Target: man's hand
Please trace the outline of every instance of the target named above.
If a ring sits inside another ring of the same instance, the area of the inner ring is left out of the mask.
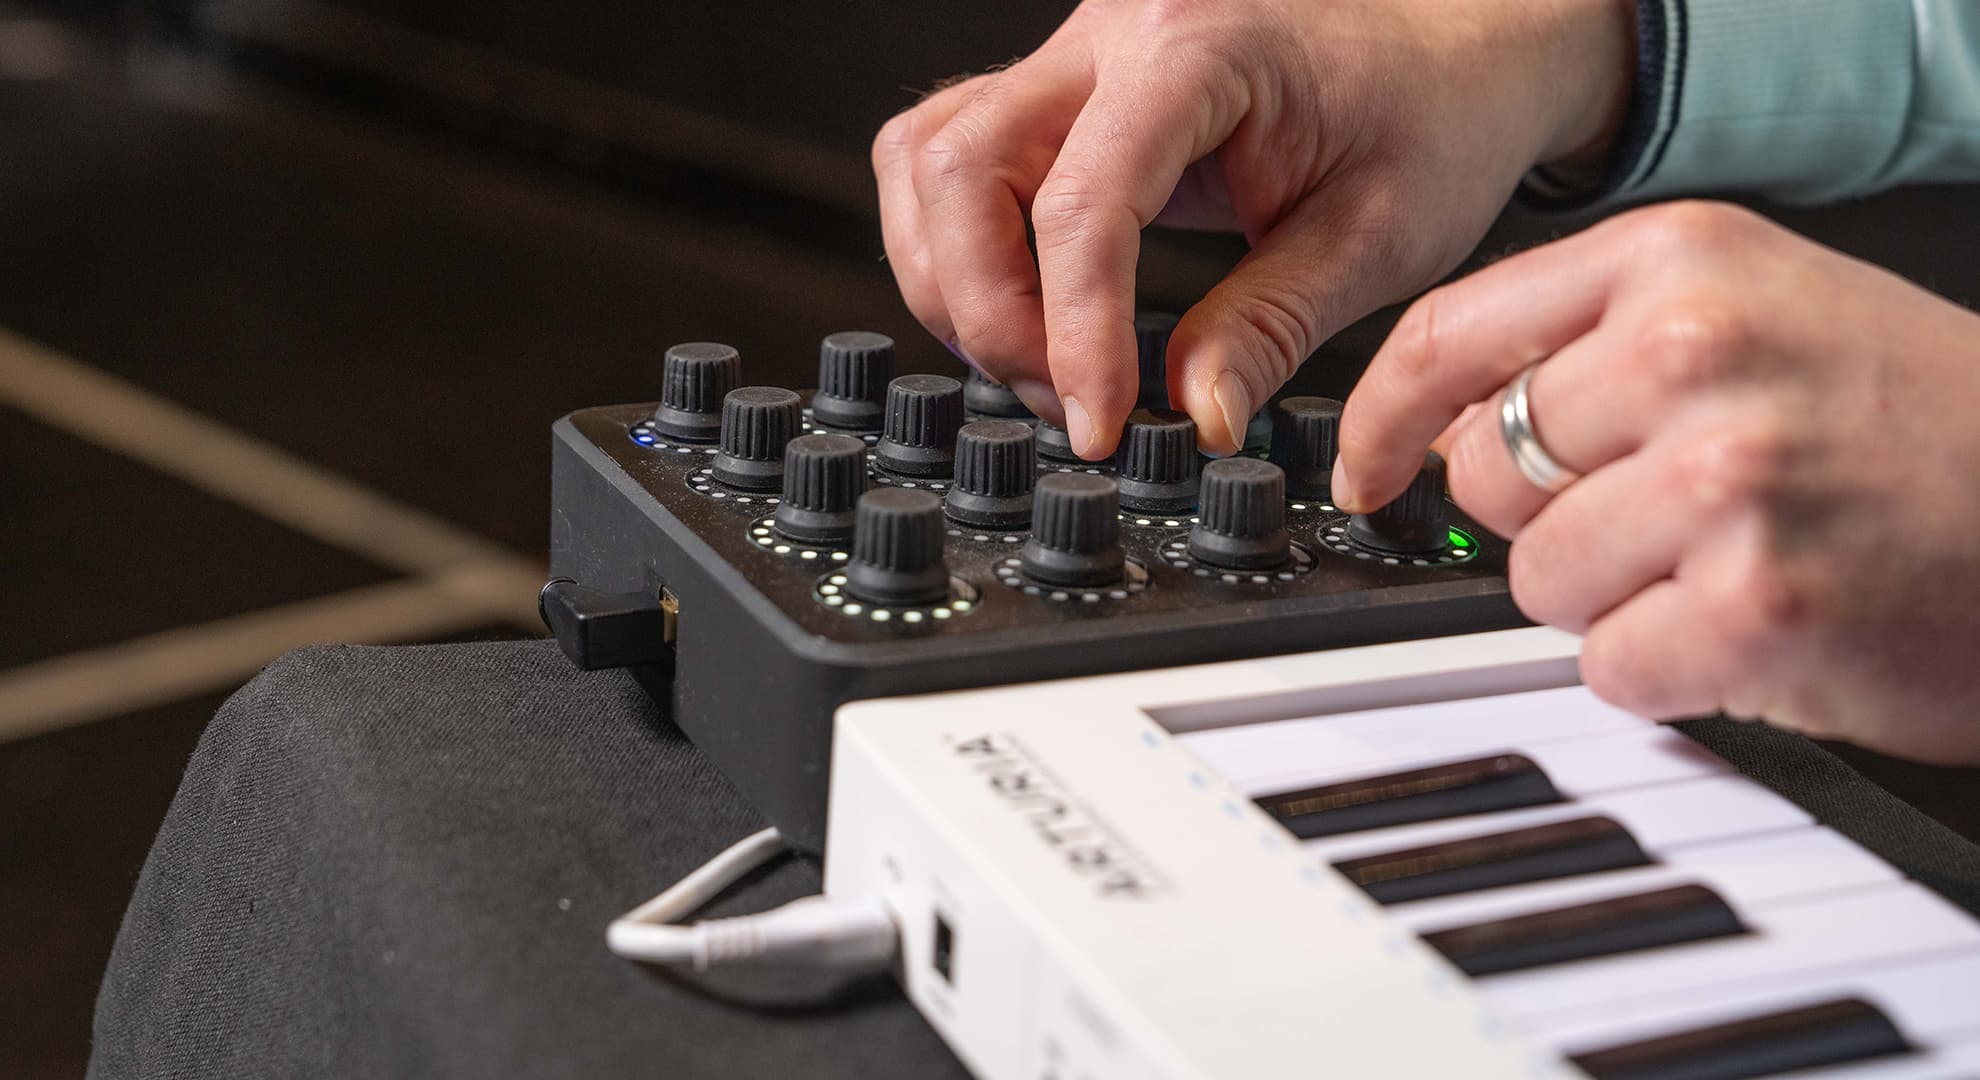
[[[1536,164],[1598,154],[1626,104],[1633,36],[1631,0],[1088,0],[1034,55],[1004,70],[944,89],[888,123],[874,145],[887,254],[909,307],[934,336],[1018,393],[1037,414],[1066,423],[1075,450],[1092,459],[1110,453],[1137,393],[1132,315],[1140,229],[1152,223],[1241,231],[1253,245],[1248,257],[1180,322],[1168,352],[1170,397],[1195,418],[1205,449],[1228,453],[1241,443],[1246,420],[1317,346],[1352,319],[1429,286],[1471,250],[1523,174]]]
[[[1669,718],[1723,711],[1913,757],[1980,763],[1980,317],[1880,270],[1806,241],[1740,209],[1691,202],[1641,210],[1505,261],[1425,296],[1406,314],[1345,407],[1334,495],[1343,508],[1364,511],[1397,495],[1440,430],[1454,499],[1488,528],[1510,537],[1513,598],[1533,618],[1585,634],[1581,675],[1602,697],[1644,715]],[[1533,424],[1548,452],[1582,477],[1551,498],[1517,472],[1500,433],[1497,398],[1512,377],[1543,357],[1529,384]]]

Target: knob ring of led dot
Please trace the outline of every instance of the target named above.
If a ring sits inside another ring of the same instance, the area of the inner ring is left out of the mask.
[[[1055,474],[1071,474],[1080,473],[1091,475],[1113,476],[1117,472],[1110,464],[1098,463],[1071,464],[1054,461],[1041,457],[1037,469],[1039,477]]]
[[[834,571],[823,576],[814,584],[813,599],[827,609],[856,620],[886,624],[925,625],[948,621],[968,614],[981,605],[981,593],[962,578],[949,577],[949,598],[941,604],[901,606],[874,604],[856,599],[847,590],[848,575],[842,571]]]
[[[1071,587],[1055,585],[1033,579],[1022,571],[1022,558],[1009,558],[998,563],[993,569],[999,582],[1026,595],[1058,602],[1098,603],[1105,600],[1122,601],[1145,590],[1149,582],[1149,572],[1134,558],[1125,559],[1123,580],[1106,586],[1094,587]]]
[[[922,490],[944,494],[952,485],[952,480],[908,476],[891,472],[878,464],[876,454],[869,450],[867,460],[869,483],[873,485],[898,487],[913,490]]]
[[[836,427],[817,420],[811,407],[808,403],[801,411],[801,434],[819,433],[824,434],[840,434],[859,439],[870,448],[876,444],[881,436],[876,432]]]
[[[777,532],[774,516],[756,518],[749,523],[745,534],[753,545],[794,562],[822,565],[846,562],[850,557],[849,549],[839,545],[810,543],[797,540]]]
[[[728,485],[715,478],[712,465],[694,469],[683,478],[689,490],[712,500],[747,506],[778,506],[781,502],[780,495],[748,491]]]
[[[1462,538],[1462,544],[1452,543],[1436,554],[1412,555],[1385,551],[1360,544],[1349,538],[1348,519],[1343,515],[1323,520],[1317,531],[1317,538],[1322,546],[1339,554],[1362,561],[1391,566],[1437,567],[1463,564],[1475,558],[1478,551],[1478,544],[1474,536],[1465,530],[1450,525],[1449,532],[1453,538]]]
[[[1028,531],[1017,531],[973,528],[959,523],[952,518],[947,529],[947,535],[954,540],[994,545],[1013,545],[1022,544],[1028,537]]]
[[[1287,563],[1270,570],[1239,570],[1216,566],[1199,559],[1190,553],[1189,535],[1185,533],[1166,540],[1158,548],[1159,556],[1172,567],[1188,572],[1194,577],[1226,584],[1272,584],[1292,581],[1311,572],[1317,564],[1316,556],[1299,542],[1289,543],[1289,559]]]

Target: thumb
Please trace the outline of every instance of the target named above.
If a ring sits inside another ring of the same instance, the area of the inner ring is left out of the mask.
[[[1169,343],[1167,361],[1170,400],[1196,422],[1201,448],[1212,454],[1229,454],[1241,449],[1248,421],[1323,342],[1349,323],[1400,295],[1399,282],[1417,277],[1416,268],[1399,264],[1401,246],[1396,235],[1366,226],[1352,193],[1324,189],[1314,194],[1265,234],[1251,252],[1180,321]]]

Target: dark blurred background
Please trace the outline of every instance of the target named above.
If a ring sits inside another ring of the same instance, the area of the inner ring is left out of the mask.
[[[882,256],[866,147],[874,129],[939,79],[1019,56],[1047,36],[1072,3],[740,0],[710,5],[372,0],[0,0],[0,550],[10,562],[0,592],[0,890],[0,1075],[79,1076],[95,989],[131,884],[204,721],[223,696],[281,650],[310,641],[437,641],[534,634],[533,597],[546,547],[548,424],[576,407],[654,397],[660,351],[672,340],[719,339],[739,345],[755,381],[808,386],[819,335],[857,326],[895,335],[907,370],[954,370],[901,307]],[[1976,197],[1941,188],[1782,216],[1791,224],[1969,302],[1980,289]],[[1241,253],[1229,238],[1150,234],[1140,282],[1147,307],[1185,307]],[[1980,835],[1971,774],[1850,755],[1852,762],[1968,835]],[[1339,337],[1300,376],[1301,389],[1342,395],[1394,317],[1385,311]],[[1488,258],[1582,224],[1511,213],[1479,249]]]

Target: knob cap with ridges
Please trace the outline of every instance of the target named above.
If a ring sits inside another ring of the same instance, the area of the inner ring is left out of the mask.
[[[1035,415],[1008,386],[993,380],[979,372],[972,369],[964,383],[964,399],[967,412],[986,417],[1029,419]]]
[[[1136,314],[1133,323],[1136,340],[1139,377],[1139,407],[1149,409],[1164,409],[1169,407],[1166,380],[1166,352],[1173,332],[1179,321],[1176,315],[1159,312],[1141,312]]]
[[[720,450],[713,463],[714,479],[733,487],[750,491],[776,491],[782,486],[784,449],[801,429],[801,405],[799,395],[789,390],[771,387],[746,387],[732,391],[723,398],[721,413]]]
[[[956,379],[937,375],[910,375],[897,378],[888,386],[883,434],[875,449],[876,463],[889,471],[912,477],[939,477],[949,475],[953,468],[957,433],[963,422],[962,386]]]
[[[858,502],[852,551],[846,570],[846,591],[858,600],[881,606],[916,606],[941,603],[949,596],[949,579],[943,549],[947,526],[940,499],[926,491],[879,487],[866,493]]]
[[[853,535],[856,503],[867,486],[865,444],[858,438],[840,434],[811,434],[792,439],[785,449],[782,495],[774,516],[774,528],[785,537],[805,543],[820,544],[839,543]]]
[[[1081,473],[1054,474],[1041,477],[1034,492],[1032,534],[1022,549],[1022,568],[1027,576],[1047,584],[1074,587],[1097,587],[1121,581],[1125,573],[1125,555],[1119,543],[1119,489],[1111,478]]]
[[[733,347],[714,342],[691,342],[674,345],[667,350],[663,361],[661,402],[652,417],[654,427],[663,434],[681,440],[711,442],[719,436],[723,398],[740,382],[740,356]]]
[[[1399,554],[1419,554],[1443,550],[1450,543],[1444,496],[1446,464],[1438,453],[1428,452],[1417,475],[1403,493],[1390,503],[1368,515],[1355,515],[1350,518],[1348,533],[1351,540],[1371,549]]]
[[[1338,434],[1343,405],[1340,401],[1324,397],[1298,396],[1283,399],[1272,406],[1273,433],[1271,439],[1270,460],[1284,469],[1288,496],[1294,499],[1326,502],[1331,499],[1331,475],[1338,453]]]
[[[1194,422],[1185,414],[1167,411],[1139,410],[1130,415],[1116,459],[1121,505],[1131,510],[1159,513],[1175,513],[1190,509],[1197,500],[1199,459]]]
[[[1285,527],[1284,473],[1275,465],[1252,458],[1230,458],[1212,462],[1202,469],[1198,521],[1191,529],[1189,545],[1192,556],[1216,567],[1243,570],[1273,569],[1286,563],[1290,557],[1290,539]]]
[[[820,424],[849,430],[874,431],[881,429],[887,388],[894,377],[895,342],[886,335],[865,331],[843,331],[826,336],[820,343],[818,390],[812,402],[813,416]]]
[[[958,436],[955,479],[946,497],[947,514],[959,522],[985,528],[1022,529],[1030,519],[1032,490],[1037,478],[1037,459],[1034,435],[1031,426],[1015,420],[985,420],[965,424]]]

